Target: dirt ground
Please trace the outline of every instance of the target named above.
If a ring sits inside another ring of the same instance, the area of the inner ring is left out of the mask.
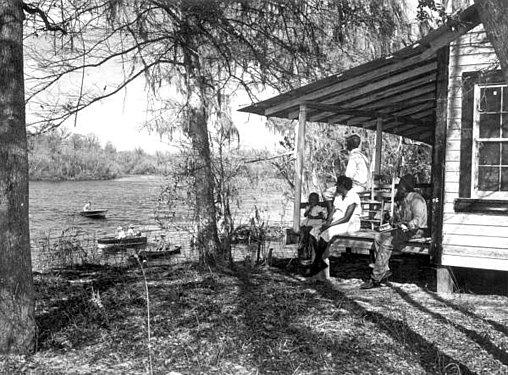
[[[493,295],[508,296],[508,272],[452,267],[450,269],[454,286],[454,291],[459,294],[480,295]],[[436,268],[430,264],[428,255],[412,254],[400,254],[392,256],[390,263],[390,268],[393,274],[389,281],[393,284],[400,284],[411,283],[431,291],[436,291]],[[330,274],[332,278],[346,280],[368,280],[371,270],[368,266],[368,256],[357,254],[344,254],[330,257]],[[296,273],[301,272],[295,260],[291,262],[286,268]]]
[[[445,363],[437,373],[448,374],[508,374],[508,272],[452,268],[451,271],[456,291],[452,294],[440,295],[436,293],[436,273],[434,268],[429,265],[428,257],[423,255],[404,255],[396,256],[389,262],[393,275],[382,287],[364,291],[358,287],[370,276],[367,255],[344,255],[330,258],[330,279],[325,282],[309,282],[299,277],[303,282],[311,285],[318,284],[318,288],[330,296],[338,293],[345,296],[350,303],[376,322],[386,321],[385,327],[390,333],[403,341],[411,340],[435,351],[436,359]],[[300,269],[296,263],[282,266],[298,276]],[[391,320],[393,316],[399,316],[397,325]]]
[[[250,266],[250,262],[240,262],[231,270],[198,269],[195,265],[151,265],[126,267],[94,266],[61,269],[35,275],[37,297],[36,316],[38,331],[36,353],[28,356],[0,356],[0,374],[60,375],[83,374],[217,374],[246,375],[255,374],[328,375],[343,374],[447,374],[508,374],[508,302],[504,273],[495,274],[460,270],[453,270],[460,292],[448,295],[435,294],[435,273],[425,258],[416,256],[394,257],[390,265],[395,274],[383,287],[363,291],[358,287],[369,276],[367,257],[352,255],[331,258],[331,278],[324,282],[310,282],[301,276],[297,259],[274,259],[271,265]]]

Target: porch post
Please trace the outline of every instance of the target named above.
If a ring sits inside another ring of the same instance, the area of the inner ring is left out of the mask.
[[[382,140],[382,130],[383,120],[381,117],[377,117],[376,132],[375,158],[374,167],[374,173],[378,176],[381,172],[381,162]]]
[[[293,217],[293,230],[298,233],[300,229],[300,216],[301,196],[303,173],[305,137],[305,131],[307,111],[307,106],[301,103],[299,111],[299,120],[296,138],[296,148],[295,182],[294,214]]]
[[[450,54],[449,45],[437,51],[437,63],[438,65],[436,81],[436,109],[435,114],[434,143],[432,161],[432,198],[430,219],[431,239],[431,248],[429,253],[431,263],[440,266],[443,247],[443,235],[445,176],[447,135],[448,123],[449,62]]]

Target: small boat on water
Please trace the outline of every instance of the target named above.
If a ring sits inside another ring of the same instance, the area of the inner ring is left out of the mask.
[[[95,209],[97,210],[93,210],[81,211],[80,214],[82,216],[90,218],[105,218],[108,211],[108,209]]]
[[[146,246],[147,242],[147,236],[130,236],[119,238],[111,236],[99,238],[97,241],[99,248],[104,249],[119,249],[134,248]]]

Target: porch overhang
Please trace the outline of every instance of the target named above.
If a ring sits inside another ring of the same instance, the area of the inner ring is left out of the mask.
[[[306,121],[353,126],[366,129],[377,130],[381,119],[383,131],[430,144],[434,144],[434,131],[436,120],[438,65],[438,51],[480,23],[475,5],[471,6],[458,15],[456,19],[447,23],[412,45],[385,57],[361,65],[346,71],[320,80],[263,101],[255,103],[239,110],[264,116],[291,119],[298,119],[301,105],[306,106]]]

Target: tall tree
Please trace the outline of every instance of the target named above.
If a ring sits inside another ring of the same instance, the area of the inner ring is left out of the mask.
[[[478,9],[479,15],[485,29],[490,42],[493,46],[499,59],[500,63],[506,81],[508,84],[508,24],[506,21],[508,18],[508,2],[505,0],[475,0],[475,3]]]
[[[86,108],[101,98],[115,94],[141,76],[145,76],[151,88],[151,95],[160,103],[177,102],[177,105],[164,105],[152,124],[158,130],[166,131],[178,123],[189,140],[194,157],[193,164],[196,219],[198,226],[198,244],[205,260],[219,263],[228,256],[220,251],[215,221],[216,216],[209,136],[214,126],[214,113],[221,110],[220,97],[241,87],[253,97],[267,86],[280,90],[285,90],[349,66],[353,62],[358,63],[375,53],[373,46],[384,45],[381,41],[392,40],[403,15],[401,2],[397,0],[378,2],[363,0],[324,1],[320,0],[296,1],[255,0],[251,1],[211,0],[152,0],[138,1],[83,0],[61,2],[57,13],[48,6],[56,4],[40,1],[40,9],[47,19],[61,17],[60,27],[68,33],[53,40],[40,40],[38,31],[32,35],[33,53],[41,55],[44,45],[58,49],[57,53],[49,53],[39,60],[37,81],[30,74],[31,93],[29,97],[42,117],[40,124],[44,127],[57,126],[81,109]],[[94,92],[84,90],[85,71],[106,65],[120,73],[117,85],[102,85]],[[55,95],[59,102],[54,105],[36,102],[36,94],[55,89],[65,73],[78,82],[75,94]],[[165,111],[169,107],[183,115],[177,122]],[[168,91],[170,85],[178,90]],[[33,11],[34,17],[42,12]]]
[[[0,260],[0,353],[26,353],[33,350],[35,333],[34,300],[29,234],[28,197],[28,170],[27,143],[25,123],[24,82],[23,71],[23,13],[21,0],[1,0],[0,5]]]

